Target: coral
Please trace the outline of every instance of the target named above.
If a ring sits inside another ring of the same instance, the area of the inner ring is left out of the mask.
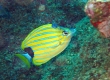
[[[41,4],[40,6],[39,4],[38,10],[43,11],[45,10],[45,5]]]
[[[103,0],[97,1],[98,0],[94,1],[90,1],[92,0],[88,1],[88,2],[85,7],[85,11],[90,18],[91,18],[91,22],[93,26],[97,28],[101,34],[102,35],[106,38],[108,38],[110,35],[110,25],[109,27],[110,20],[109,15],[110,17],[110,1],[103,2]]]
[[[56,66],[61,66],[59,67],[64,66],[68,64],[68,61],[65,55],[61,55],[63,56],[60,56],[56,59],[54,63]]]

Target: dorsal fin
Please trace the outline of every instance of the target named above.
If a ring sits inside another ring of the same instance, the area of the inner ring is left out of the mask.
[[[54,20],[52,23],[52,27],[55,28],[59,27],[58,26],[56,22]]]

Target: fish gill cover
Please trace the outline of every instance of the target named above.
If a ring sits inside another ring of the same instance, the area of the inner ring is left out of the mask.
[[[22,0],[25,1],[20,3],[20,0],[0,0],[2,7],[8,9],[10,14],[11,14],[11,18],[9,19],[4,18],[0,18],[0,64],[0,71],[1,75],[0,76],[0,80],[52,80],[106,80],[104,79],[109,80],[110,78],[110,46],[109,39],[105,38],[102,37],[99,33],[97,29],[93,27],[93,26],[90,22],[90,18],[88,18],[84,11],[84,7],[86,3],[85,0],[83,1],[77,0],[63,0],[65,1],[57,0]],[[43,65],[38,67],[33,65],[30,69],[26,69],[24,63],[18,59],[13,56],[17,53],[23,53],[20,47],[21,43],[30,32],[36,28],[42,25],[53,22],[53,20],[59,25],[69,28],[74,27],[72,28],[76,28],[76,32],[72,38],[71,41],[68,46],[62,53]],[[28,1],[28,4],[26,4],[26,1]]]

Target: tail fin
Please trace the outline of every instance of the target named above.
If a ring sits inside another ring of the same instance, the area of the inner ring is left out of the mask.
[[[28,69],[29,67],[30,69],[31,65],[30,62],[31,64],[29,56],[27,58],[27,54],[18,54],[20,53],[14,55],[16,56],[21,60],[24,62]]]

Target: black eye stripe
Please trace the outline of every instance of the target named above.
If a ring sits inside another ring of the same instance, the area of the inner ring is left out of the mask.
[[[34,53],[32,49],[29,47],[25,48],[24,51],[28,53],[32,58],[34,57]]]

